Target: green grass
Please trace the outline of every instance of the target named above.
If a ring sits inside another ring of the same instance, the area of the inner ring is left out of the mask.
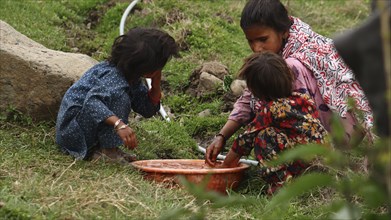
[[[9,116],[0,115],[0,219],[155,219],[161,218],[172,219],[178,217],[178,213],[184,213],[182,219],[202,217],[209,219],[259,219],[261,215],[271,219],[323,219],[328,217],[331,211],[327,206],[342,196],[332,190],[319,189],[295,199],[281,212],[266,209],[270,199],[260,193],[264,185],[257,175],[254,167],[246,174],[246,178],[240,186],[238,192],[231,192],[229,197],[202,200],[202,195],[180,188],[169,188],[143,180],[138,172],[130,167],[74,160],[57,149],[54,140],[54,122],[35,123],[30,119],[10,109],[14,113]],[[227,66],[233,79],[250,50],[239,26],[240,13],[245,1],[215,0],[180,1],[165,0],[163,1],[143,1],[137,5],[137,10],[128,17],[126,28],[138,25],[158,27],[170,33],[184,47],[181,52],[182,58],[172,60],[163,70],[170,89],[162,103],[170,108],[174,115],[171,122],[165,122],[158,117],[131,124],[138,134],[139,146],[135,152],[139,159],[170,158],[200,158],[204,157],[196,149],[198,140],[205,143],[223,126],[228,114],[219,111],[222,104],[222,94],[216,94],[206,99],[193,98],[183,92],[193,70],[207,61],[218,61]],[[119,32],[119,23],[123,12],[128,5],[128,1],[90,0],[39,0],[0,0],[0,18],[25,35],[51,49],[65,51],[76,51],[89,55],[98,60],[102,60],[108,55],[112,42]],[[369,10],[368,0],[340,0],[284,0],[292,13],[311,25],[314,30],[329,37],[336,33],[356,25],[368,16]],[[212,115],[204,118],[197,116],[204,109],[211,109]],[[97,12],[98,19],[92,19],[92,12]],[[108,4],[116,1],[115,5]]]
[[[298,17],[310,25],[318,33],[328,37],[332,37],[337,33],[344,31],[348,27],[353,27],[357,26],[359,22],[366,18],[368,15],[368,6],[371,2],[368,0],[342,0],[338,1],[332,0],[323,0],[317,1],[317,4],[314,4],[313,1],[300,0],[287,0],[284,2],[289,2],[289,8],[293,15]]]

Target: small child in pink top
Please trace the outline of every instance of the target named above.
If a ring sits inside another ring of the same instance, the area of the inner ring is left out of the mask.
[[[244,78],[251,93],[251,107],[254,114],[252,121],[248,124],[245,132],[236,138],[221,167],[236,167],[241,157],[249,155],[253,149],[256,158],[259,162],[261,176],[268,184],[268,194],[272,194],[293,177],[297,176],[304,172],[309,165],[298,160],[291,163],[272,167],[268,166],[266,162],[277,158],[279,154],[288,149],[293,148],[298,145],[312,143],[320,144],[324,143],[327,133],[320,121],[317,109],[314,104],[309,95],[299,92],[293,92],[293,82],[295,78],[291,71],[282,57],[272,52],[263,52],[261,53],[256,53],[247,58],[240,72],[240,76]]]

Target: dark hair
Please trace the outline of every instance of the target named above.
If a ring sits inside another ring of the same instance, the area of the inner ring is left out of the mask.
[[[241,28],[244,30],[253,26],[266,26],[272,28],[278,32],[283,32],[288,31],[292,23],[288,15],[288,12],[284,5],[278,0],[249,0],[246,4],[242,11],[240,23]]]
[[[255,53],[245,59],[245,62],[240,71],[239,76],[246,81],[248,89],[258,98],[268,101],[290,96],[293,90],[293,75],[291,71],[282,57],[272,52],[265,51],[260,53]]]
[[[168,34],[160,30],[149,28],[140,28],[139,27],[130,29],[127,33],[116,38],[112,47],[111,56],[107,59],[110,63],[115,65],[124,75],[128,81],[133,81],[138,79],[144,75],[163,68],[172,56],[179,57],[178,47],[173,38]]]

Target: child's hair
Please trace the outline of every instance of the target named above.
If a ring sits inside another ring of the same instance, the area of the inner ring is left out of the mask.
[[[266,26],[272,28],[278,32],[284,32],[288,31],[292,23],[288,15],[288,12],[284,5],[278,0],[249,0],[242,11],[240,23],[242,29],[244,30],[253,26]]]
[[[284,59],[279,55],[271,52],[266,51],[259,53],[255,53],[245,59],[245,63],[240,70],[239,76],[246,81],[248,89],[258,98],[264,100],[268,101],[290,96],[293,90],[293,83],[294,77],[291,71],[287,65]]]
[[[178,47],[173,38],[168,34],[160,30],[149,28],[143,28],[137,27],[129,30],[127,33],[116,38],[112,47],[111,56],[107,59],[110,63],[115,65],[125,76],[128,81],[134,81],[146,74],[162,69],[172,56],[179,57]]]

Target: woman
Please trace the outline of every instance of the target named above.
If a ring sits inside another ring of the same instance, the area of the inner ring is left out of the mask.
[[[364,127],[368,130],[372,127],[373,121],[372,113],[365,96],[358,82],[354,79],[353,74],[340,57],[335,49],[331,40],[312,31],[309,25],[294,17],[290,16],[282,3],[278,0],[250,0],[243,9],[241,17],[241,27],[253,52],[270,51],[279,54],[284,58],[296,77],[294,84],[294,88],[308,93],[315,102],[322,124],[330,132],[330,120],[332,112],[338,113],[345,128],[345,142],[349,143],[352,137],[363,137],[364,134],[355,116],[348,108],[347,102],[349,97],[354,99],[358,109],[364,112]],[[213,166],[227,139],[237,131],[240,127],[249,123],[254,116],[250,106],[252,95],[247,89],[236,103],[226,123],[208,147],[206,153],[206,163]]]

